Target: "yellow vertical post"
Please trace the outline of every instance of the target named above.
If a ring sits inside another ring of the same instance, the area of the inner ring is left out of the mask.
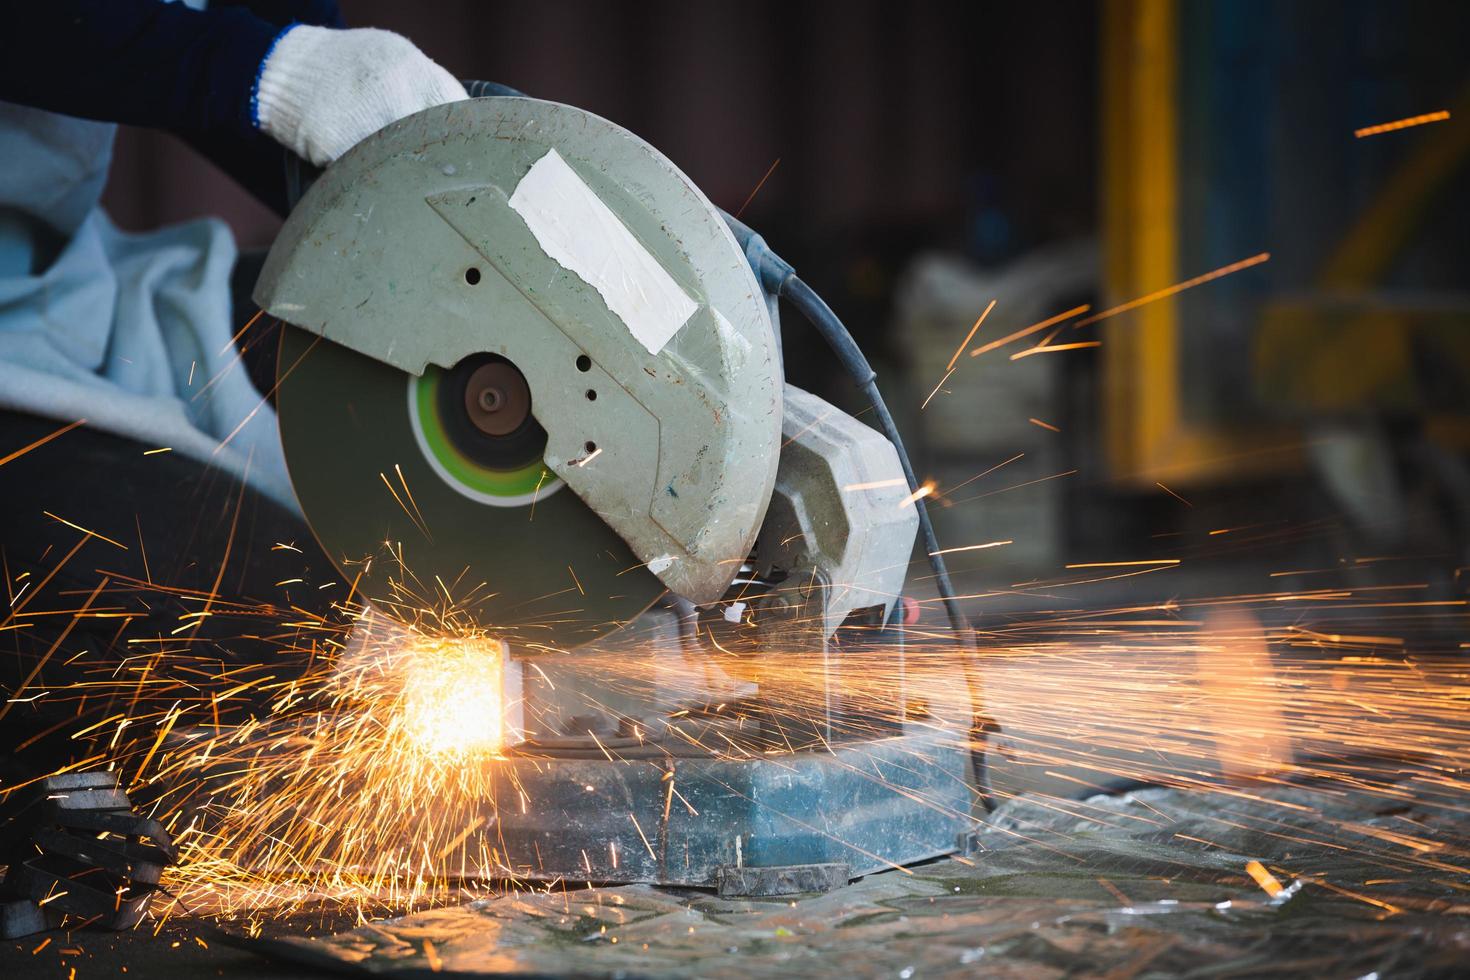
[[[1110,0],[1104,11],[1103,92],[1103,211],[1106,303],[1121,302],[1177,281],[1178,252],[1177,208],[1178,137],[1176,99],[1177,0]],[[1146,304],[1127,318],[1104,324],[1104,390],[1106,443],[1115,474],[1128,475],[1159,463],[1182,409],[1178,387],[1177,307],[1173,299]]]

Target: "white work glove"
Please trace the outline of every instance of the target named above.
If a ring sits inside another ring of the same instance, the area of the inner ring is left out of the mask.
[[[462,84],[400,34],[377,29],[333,29],[301,24],[289,29],[277,41],[262,65],[257,88],[257,119],[261,131],[316,166],[326,166],[363,139],[392,122],[426,108],[469,98]]]

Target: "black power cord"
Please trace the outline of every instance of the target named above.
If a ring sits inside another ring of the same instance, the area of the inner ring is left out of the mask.
[[[987,811],[994,810],[997,801],[990,783],[987,749],[1000,727],[985,711],[979,658],[973,630],[958,603],[923,497],[919,495],[919,484],[900,435],[876,383],[876,374],[847,328],[821,297],[795,273],[794,268],[771,250],[762,237],[734,217],[723,214],[743,250],[762,288],[770,295],[786,299],[819,333],[853,382],[869,401],[880,427],[897,452],[918,515],[922,541],[964,665],[971,702],[970,756],[976,802]]]
[[[899,433],[876,382],[877,376],[849,331],[826,302],[796,274],[794,268],[774,253],[757,233],[727,213],[724,217],[743,249],[764,290],[771,295],[785,299],[806,319],[824,340],[846,372],[871,405],[882,432],[895,448],[918,515],[922,542],[957,643],[968,650],[973,650],[973,635],[969,622],[960,608],[923,497],[919,496],[920,486]]]
[[[876,375],[849,332],[826,303],[803,280],[793,274],[784,281],[778,295],[787,300],[807,319],[832,349],[872,408],[881,430],[895,448],[911,493],[915,494],[913,502],[918,514],[921,538],[952,628],[962,644],[967,643],[970,630],[968,621],[959,607],[923,497],[918,495],[920,486],[896,426],[876,383]]]

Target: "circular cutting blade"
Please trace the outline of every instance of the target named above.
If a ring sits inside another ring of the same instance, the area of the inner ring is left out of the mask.
[[[484,629],[511,634],[518,642],[563,647],[593,640],[638,615],[665,591],[661,583],[601,519],[540,462],[546,436],[529,413],[529,394],[513,365],[496,358],[471,358],[448,370],[431,367],[419,378],[299,329],[284,325],[278,364],[277,404],[283,445],[294,489],[313,532],[348,582],[357,581],[357,596],[401,617],[442,616],[447,607]]]

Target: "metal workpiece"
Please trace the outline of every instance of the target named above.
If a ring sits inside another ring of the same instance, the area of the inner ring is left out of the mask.
[[[430,109],[388,126],[328,168],[293,211],[266,262],[254,296],[265,312],[408,379],[452,369],[468,356],[496,354],[519,369],[531,392],[531,413],[545,432],[544,463],[671,591],[702,603],[720,598],[754,541],[774,482],[782,418],[780,361],[767,303],[742,250],[717,210],[665,157],[623,128],[573,107],[523,98],[486,98]],[[297,340],[281,361],[282,432],[294,476],[320,441],[292,433],[339,423],[317,390],[291,377],[296,361],[332,356],[338,370],[349,358]],[[335,542],[316,513],[336,504],[301,493],[308,517],[339,560],[369,541]],[[601,277],[565,251],[561,232],[610,272]],[[601,220],[571,230],[558,225],[579,207]],[[359,402],[380,394],[376,389],[335,395]],[[623,606],[626,619],[647,604],[646,599]]]
[[[771,504],[757,544],[757,563],[763,575],[778,570],[797,583],[818,571],[825,582],[823,620],[824,634],[831,635],[854,610],[882,606],[884,622],[902,590],[918,526],[918,519],[903,472],[894,445],[881,434],[808,392],[787,384],[784,397],[783,448]]]
[[[834,745],[830,751],[800,752],[777,757],[628,759],[611,764],[604,756],[585,759],[534,758],[509,760],[496,774],[500,800],[533,799],[535,806],[501,805],[495,811],[495,835],[511,873],[523,879],[653,883],[717,888],[730,869],[771,869],[802,865],[843,865],[852,877],[949,853],[958,835],[969,828],[970,795],[965,779],[968,756],[963,746],[936,733]]]
[[[854,876],[951,852],[971,823],[970,743],[963,728],[931,715],[923,708],[928,692],[903,675],[903,637],[872,622],[845,626],[829,639],[817,628],[788,621],[801,615],[755,614],[761,625],[748,627],[750,642],[728,648],[717,642],[696,646],[681,637],[674,613],[656,609],[645,616],[663,636],[642,635],[631,647],[644,665],[608,685],[605,656],[621,656],[607,641],[569,653],[511,659],[505,679],[510,725],[522,734],[490,771],[494,839],[511,877],[716,887],[724,894],[774,894],[828,890]],[[865,644],[881,645],[899,671],[880,703],[864,695],[855,652]],[[791,658],[807,658],[814,666],[793,676]]]

